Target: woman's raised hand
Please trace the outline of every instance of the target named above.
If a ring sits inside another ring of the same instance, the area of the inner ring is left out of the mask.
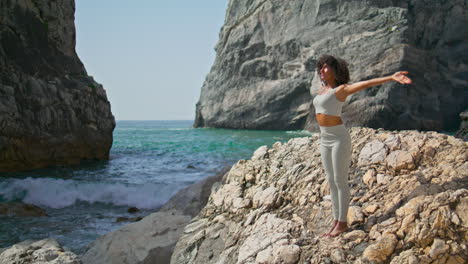
[[[392,77],[393,80],[398,82],[402,84],[411,84],[412,82],[412,81],[409,77],[405,76],[409,73],[406,71],[400,71],[393,74]]]

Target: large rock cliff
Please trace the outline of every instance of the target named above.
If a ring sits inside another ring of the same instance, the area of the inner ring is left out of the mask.
[[[217,55],[214,64],[203,85],[196,111],[195,127],[212,127],[258,129],[316,129],[311,103],[319,83],[313,66],[321,54],[332,54],[349,61],[352,82],[393,73],[398,70],[408,70],[414,83],[406,87],[393,82],[362,91],[349,97],[344,107],[344,118],[348,126],[366,126],[375,128],[432,130],[455,129],[459,124],[458,114],[468,106],[468,56],[462,56],[468,53],[468,27],[467,2],[463,0],[440,1],[436,0],[298,0],[294,1],[272,0],[230,0],[226,14],[225,23],[221,30],[216,48]]]
[[[35,0],[1,0],[0,5],[0,155],[0,171],[10,171],[32,169],[51,165],[76,163],[83,159],[107,159],[112,142],[112,132],[115,126],[115,121],[110,109],[105,90],[89,76],[75,51],[76,36],[74,22],[75,0],[57,1]]]
[[[319,235],[327,231],[332,222],[331,203],[318,149],[319,143],[318,136],[292,139],[287,143],[276,143],[270,148],[265,146],[257,149],[250,160],[240,160],[224,177],[224,184],[214,188],[206,206],[185,228],[171,258],[172,264],[221,263],[225,264],[266,263],[318,263],[466,263],[468,232],[468,143],[456,138],[432,132],[405,131],[395,132],[365,128],[351,128],[351,135],[353,144],[352,163],[349,175],[352,196],[348,215],[349,231],[335,238],[320,238]]]

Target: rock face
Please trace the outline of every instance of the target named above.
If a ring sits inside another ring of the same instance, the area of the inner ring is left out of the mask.
[[[215,176],[206,179],[190,186],[180,191],[175,195],[159,211],[148,216],[139,221],[107,234],[101,237],[91,244],[90,248],[82,257],[83,263],[88,264],[132,264],[147,263],[162,264],[169,263],[175,245],[177,241],[182,234],[186,225],[201,209],[206,203],[211,191],[211,187],[215,182],[220,181],[225,171]]]
[[[407,129],[430,130],[455,129],[458,125],[458,114],[468,106],[468,56],[461,56],[468,53],[467,3],[463,0],[436,1],[400,0],[393,1],[305,0],[290,1],[276,0],[230,0],[226,14],[225,23],[221,30],[216,48],[217,55],[214,64],[203,85],[196,109],[195,127],[212,127],[254,129],[317,129],[311,104],[319,85],[319,79],[314,72],[315,63],[321,54],[331,54],[345,59],[349,63],[352,82],[393,73],[398,70],[409,70],[413,85],[404,86],[396,83],[389,83],[362,91],[349,97],[344,105],[343,116],[349,126],[381,127],[387,129]]]
[[[332,221],[331,203],[320,158],[318,134],[308,138],[295,138],[284,144],[276,143],[270,148],[262,147],[255,152],[250,160],[240,160],[224,177],[224,184],[214,188],[206,206],[186,227],[174,250],[171,260],[172,264],[193,263],[238,263],[393,263],[464,263],[468,256],[467,242],[468,234],[468,143],[454,137],[436,133],[411,131],[392,132],[367,128],[351,128],[351,135],[353,144],[352,163],[350,170],[351,201],[348,221],[351,225],[349,231],[335,238],[319,238],[319,235],[327,231]]]
[[[0,131],[0,171],[13,171],[38,168],[51,165],[76,163],[83,159],[107,159],[112,142],[112,132],[115,126],[115,121],[110,109],[105,90],[89,76],[75,51],[74,1],[18,0],[7,0],[0,3]]]
[[[62,248],[54,239],[46,239],[38,241],[24,241],[13,246],[0,253],[0,263],[5,264],[47,264],[80,264],[82,263],[75,254]]]

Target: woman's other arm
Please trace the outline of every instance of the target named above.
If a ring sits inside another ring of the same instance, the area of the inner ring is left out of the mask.
[[[409,73],[406,71],[399,71],[389,76],[371,79],[370,80],[362,81],[350,84],[343,85],[337,89],[336,95],[339,100],[344,101],[347,96],[367,88],[385,83],[390,81],[394,81],[398,82],[402,84],[408,84],[412,83],[412,80],[406,76]]]

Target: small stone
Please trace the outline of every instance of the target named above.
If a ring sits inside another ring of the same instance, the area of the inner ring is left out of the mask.
[[[462,249],[459,244],[458,244],[454,242],[453,241],[450,245],[451,251],[450,249],[450,254],[454,255],[458,254],[462,252]]]
[[[425,196],[420,196],[412,199],[405,204],[401,207],[396,210],[396,215],[401,217],[404,216],[411,214],[418,214],[421,206],[425,198],[423,197]]]
[[[381,223],[380,222],[380,226],[385,227],[389,226],[395,223],[396,223],[396,219],[393,217],[391,218],[390,218]]]
[[[385,174],[378,173],[376,178],[377,180],[377,184],[388,184],[390,182],[389,179],[390,178],[385,177]]]
[[[376,204],[371,204],[373,205],[370,205],[364,208],[364,212],[368,214],[372,214],[380,207]]]
[[[376,174],[375,170],[371,169],[369,170],[364,174],[363,179],[362,177],[364,183],[369,186],[370,185],[374,182],[375,182],[375,174]]]
[[[268,147],[266,146],[261,146],[254,152],[251,159],[254,160],[262,160],[268,157]]]
[[[341,249],[336,249],[332,251],[330,255],[331,260],[335,263],[341,263],[345,262],[346,258],[346,256],[345,255]]]
[[[391,136],[387,138],[384,142],[385,145],[392,151],[396,150],[401,148],[401,141],[399,136],[391,135]]]
[[[248,182],[252,183],[255,182],[255,176],[249,173],[250,174],[246,174],[245,177],[245,181]]]
[[[438,258],[436,257],[448,251],[449,247],[444,241],[438,238],[436,238],[433,243],[429,252],[429,256],[433,259]]]
[[[278,200],[278,194],[279,196],[277,189],[274,187],[269,187],[264,190],[256,193],[253,198],[253,207],[256,208],[263,206],[267,207],[265,208],[270,208],[275,207],[276,204]]]
[[[364,215],[363,215],[361,207],[355,206],[350,206],[348,211],[347,220],[349,225],[352,225],[362,223],[364,220]]]
[[[410,152],[399,150],[397,150],[392,152],[387,156],[386,160],[386,164],[395,171],[399,171],[403,169],[413,169],[416,167],[414,163],[413,157]]]
[[[299,246],[295,245],[283,245],[285,246],[281,246],[273,251],[273,255],[275,256],[275,263],[293,264],[298,262],[300,255],[300,250]]]
[[[366,233],[362,230],[353,230],[353,231],[346,233],[343,235],[343,239],[347,240],[351,240],[364,239],[366,237]]]
[[[398,241],[396,237],[393,235],[389,234],[385,234],[385,235],[374,244],[373,244],[366,248],[366,249],[363,254],[363,257],[369,261],[384,262],[387,258],[389,256],[393,253],[396,245]]]
[[[445,263],[446,264],[466,264],[466,259],[458,255],[456,256],[449,256]]]
[[[387,148],[385,144],[378,140],[373,140],[365,145],[362,149],[359,155],[358,161],[358,165],[360,166],[373,164],[378,163],[384,161],[387,154]]]

